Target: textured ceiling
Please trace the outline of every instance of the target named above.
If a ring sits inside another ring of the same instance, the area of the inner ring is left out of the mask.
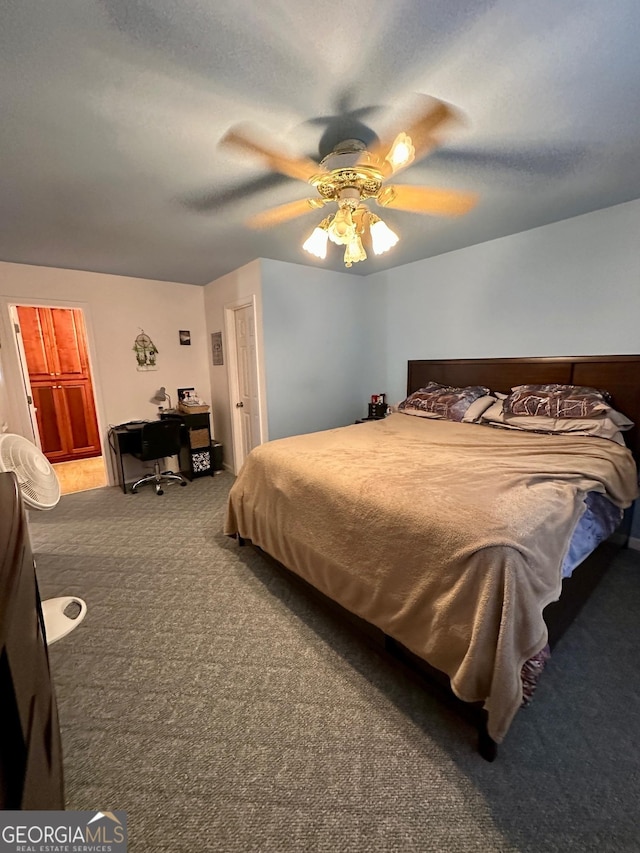
[[[341,249],[331,245],[324,263],[309,256],[299,247],[323,214],[318,210],[281,226],[257,233],[242,226],[249,214],[310,195],[305,183],[269,173],[261,164],[217,147],[221,137],[232,124],[250,120],[272,133],[290,151],[319,159],[322,147],[339,138],[379,134],[411,93],[427,93],[452,103],[464,111],[468,122],[441,148],[403,173],[400,182],[476,191],[480,204],[462,219],[444,219],[388,210],[382,216],[402,239],[391,252],[353,266],[351,273],[366,274],[640,197],[640,5],[637,0],[373,0],[361,4],[303,0],[1,0],[0,15],[0,260],[203,284],[260,256],[344,271]]]

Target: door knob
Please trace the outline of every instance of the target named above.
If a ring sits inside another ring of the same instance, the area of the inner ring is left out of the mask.
[[[242,401],[235,404],[237,408],[242,408],[244,405]]]

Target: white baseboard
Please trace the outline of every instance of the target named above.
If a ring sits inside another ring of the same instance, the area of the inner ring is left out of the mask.
[[[631,549],[640,551],[640,538],[636,537],[629,537],[628,543],[628,547]]]

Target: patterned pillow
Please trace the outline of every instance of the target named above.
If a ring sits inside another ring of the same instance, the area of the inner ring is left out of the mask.
[[[470,386],[461,388],[429,382],[426,386],[413,393],[398,405],[398,411],[402,412],[420,414],[427,416],[461,422],[472,403],[479,398],[489,394],[489,389],[482,386]]]
[[[608,411],[610,398],[608,392],[585,386],[554,384],[536,385],[528,384],[513,387],[504,402],[504,413],[507,418],[514,415],[521,416],[541,416],[555,418],[585,418]]]
[[[618,411],[611,409],[604,413],[596,413],[593,417],[577,418],[551,418],[544,416],[529,415],[525,416],[505,416],[503,410],[504,401],[499,400],[481,415],[480,422],[513,430],[521,430],[541,433],[592,436],[612,440],[624,446],[625,442],[622,432],[630,429],[635,425],[632,421]]]

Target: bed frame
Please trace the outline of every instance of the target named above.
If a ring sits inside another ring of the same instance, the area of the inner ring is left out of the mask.
[[[604,356],[501,358],[490,359],[416,360],[408,362],[407,395],[426,385],[429,380],[460,387],[470,385],[484,385],[495,391],[509,392],[512,386],[519,384],[537,384],[556,383],[588,386],[607,390],[611,394],[613,407],[624,413],[638,426],[625,433],[625,439],[636,459],[640,459],[640,355],[610,355]]]
[[[636,460],[640,459],[640,355],[613,355],[609,356],[545,357],[490,359],[458,359],[412,360],[408,362],[407,395],[426,385],[430,380],[454,386],[484,385],[495,391],[508,393],[513,385],[557,383],[581,385],[605,389],[611,394],[613,407],[627,415],[639,426],[625,433],[625,439]],[[465,703],[455,697],[450,688],[448,676],[428,664],[382,631],[349,612],[267,554],[268,560],[282,570],[298,586],[354,627],[368,644],[401,666],[405,673],[439,689],[450,703],[472,719],[478,730],[478,749],[483,758],[492,762],[497,756],[497,743],[487,734],[486,713],[479,704]],[[581,610],[621,547],[627,546],[629,536],[618,533],[599,546],[563,584],[561,598],[546,607],[543,614],[548,630],[550,648],[554,647]]]

